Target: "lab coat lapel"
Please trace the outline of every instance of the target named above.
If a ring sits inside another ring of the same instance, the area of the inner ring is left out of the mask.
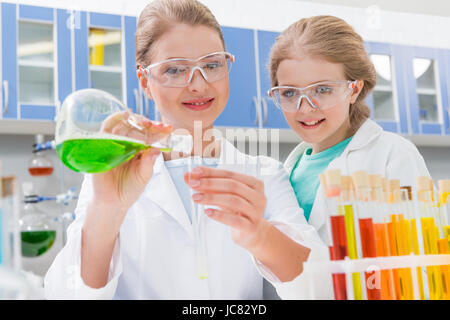
[[[146,189],[145,194],[149,199],[160,207],[164,212],[168,214],[182,226],[193,240],[194,237],[192,226],[182,201],[175,186],[167,169],[164,164],[164,160],[162,155],[159,155],[155,163],[154,168],[153,176]]]

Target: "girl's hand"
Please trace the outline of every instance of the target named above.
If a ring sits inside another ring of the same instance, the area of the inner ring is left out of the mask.
[[[116,209],[110,211],[120,212],[118,219],[111,219],[120,225],[126,212],[139,197],[145,188],[152,175],[154,163],[161,150],[154,148],[150,148],[140,152],[130,160],[113,169],[103,173],[93,174],[94,201],[100,205]],[[173,127],[166,125],[153,123],[149,120],[141,116],[133,115],[139,120],[139,124],[143,129],[142,131],[135,128],[127,122],[129,116],[129,112],[123,112],[112,115],[106,119],[102,126],[102,131],[105,132],[128,137],[138,140],[142,140],[145,144],[150,144],[164,137],[171,133]]]
[[[206,209],[205,212],[210,218],[232,227],[232,238],[234,242],[250,251],[255,248],[261,246],[264,240],[270,225],[262,216],[266,207],[266,198],[264,192],[264,183],[255,177],[230,171],[210,168],[206,167],[196,167],[190,173],[186,173],[184,178],[186,183],[197,192],[193,197],[194,201],[200,204],[218,206],[220,210],[214,209]]]

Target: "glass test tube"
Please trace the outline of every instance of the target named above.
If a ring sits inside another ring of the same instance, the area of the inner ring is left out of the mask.
[[[403,206],[401,202],[401,197],[400,180],[396,179],[393,179],[389,181],[388,189],[389,191],[389,197],[391,209],[390,214],[390,221],[388,224],[388,236],[389,234],[391,252],[397,256],[407,255],[408,249],[409,229],[408,229],[404,220],[405,215]],[[408,268],[399,268],[393,270],[394,278],[394,284],[397,300],[412,300],[414,297],[412,283],[412,271]]]
[[[376,250],[375,235],[373,221],[373,216],[375,215],[376,203],[371,201],[369,183],[367,172],[362,171],[352,173],[352,178],[355,186],[356,204],[361,243],[362,251],[362,258],[373,258],[377,256]],[[370,271],[372,272],[365,272],[365,285],[368,300],[381,300],[380,276],[380,272]]]
[[[412,186],[404,186],[400,188],[400,201],[401,211],[405,216],[399,216],[399,227],[401,235],[400,242],[403,249],[403,255],[411,255],[409,254],[419,255],[421,251],[419,245],[417,227],[417,216],[412,197]],[[413,290],[415,298],[425,299],[422,272],[422,267],[416,267],[417,275],[418,293]],[[409,274],[410,269],[407,273],[409,277]]]
[[[352,180],[350,176],[341,176],[341,181],[342,191],[338,199],[338,208],[343,211],[344,216],[348,250],[348,255],[350,259],[358,259],[361,255],[361,247],[359,235],[359,226],[355,222],[356,215],[355,217],[354,193]],[[355,300],[363,300],[363,292],[361,284],[361,273],[354,272],[352,275],[353,292]]]
[[[191,199],[191,212],[192,224],[194,235],[195,248],[196,258],[197,275],[199,279],[205,279],[208,277],[208,273],[206,247],[206,235],[205,218],[204,209],[203,205],[196,203]],[[188,171],[191,172],[196,158],[189,158],[188,167]],[[190,188],[191,194],[191,198],[194,193],[193,189]]]
[[[371,200],[375,206],[375,212],[373,218],[373,224],[374,228],[376,252],[377,256],[384,257],[390,256],[389,241],[387,227],[388,218],[387,217],[387,184],[388,183],[387,179],[383,179],[380,174],[375,174],[373,175],[369,175],[369,185],[371,189],[371,194],[370,192]],[[396,300],[393,278],[393,273],[392,269],[383,269],[380,276],[381,288],[381,300]]]
[[[450,211],[450,180],[438,180],[439,194],[439,209],[441,237],[438,244],[439,254],[450,254],[450,227],[449,223]],[[450,300],[450,265],[440,266],[442,277],[444,296],[443,298],[446,300]]]
[[[328,215],[327,220],[327,234],[330,258],[330,260],[344,260],[347,255],[347,243],[345,229],[345,222],[344,217],[338,208],[337,199],[341,193],[340,180],[340,170],[327,170],[324,174],[320,174],[319,178],[326,195],[327,211]],[[346,276],[343,272],[342,274],[332,274],[333,287],[335,300],[347,300]]]
[[[416,183],[418,195],[419,208],[421,217],[420,220],[424,250],[424,254],[438,254],[439,252],[438,248],[439,230],[435,223],[436,211],[437,208],[433,200],[434,196],[433,192],[430,188],[430,177],[416,177]],[[443,297],[443,292],[440,268],[437,266],[426,266],[430,299],[433,300],[441,300]]]

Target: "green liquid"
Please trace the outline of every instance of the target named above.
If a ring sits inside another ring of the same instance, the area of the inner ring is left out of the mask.
[[[50,249],[54,243],[56,236],[56,231],[21,231],[22,252],[22,256],[27,257],[36,257],[42,255]]]
[[[92,173],[98,173],[110,170],[131,159],[135,155],[139,152],[149,147],[143,144],[124,140],[108,139],[74,139],[67,140],[57,146],[56,149],[58,156],[67,167],[77,172]]]

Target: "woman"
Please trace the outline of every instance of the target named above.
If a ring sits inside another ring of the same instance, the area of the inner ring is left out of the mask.
[[[328,169],[340,169],[343,175],[350,175],[354,172],[363,170],[370,174],[379,174],[388,179],[399,179],[401,185],[410,186],[415,190],[415,178],[419,176],[429,176],[424,160],[416,148],[411,142],[396,134],[385,131],[373,121],[369,119],[370,111],[363,100],[376,84],[376,72],[364,47],[362,38],[344,20],[331,16],[316,16],[299,20],[288,27],[277,39],[271,51],[270,64],[271,79],[273,88],[269,91],[276,104],[282,111],[289,125],[303,141],[288,156],[285,165],[298,200],[308,222],[317,229],[322,239],[326,239],[326,206],[324,193],[318,175]]]
[[[169,133],[173,130],[186,131],[194,137],[194,150],[192,156],[203,165],[189,171],[190,160],[177,155],[149,149],[122,166],[105,173],[85,176],[76,211],[77,218],[68,231],[68,242],[56,258],[45,278],[46,298],[155,299],[262,299],[263,276],[274,284],[281,294],[295,280],[302,283],[302,263],[308,259],[318,259],[326,256],[326,250],[314,229],[306,223],[284,170],[272,159],[261,157],[251,157],[241,153],[223,139],[205,141],[203,138],[225,107],[229,89],[227,63],[233,60],[232,55],[225,52],[224,40],[217,22],[209,10],[199,2],[187,0],[163,0],[150,3],[140,15],[136,35],[136,58],[140,83],[147,96],[155,101],[166,127],[143,121],[150,135]],[[208,270],[207,279],[198,279],[196,271],[194,232],[192,226],[190,187],[196,193],[191,197],[196,203],[207,206],[205,223]],[[128,132],[130,128],[116,126],[111,132]],[[201,123],[201,134],[194,132]]]

